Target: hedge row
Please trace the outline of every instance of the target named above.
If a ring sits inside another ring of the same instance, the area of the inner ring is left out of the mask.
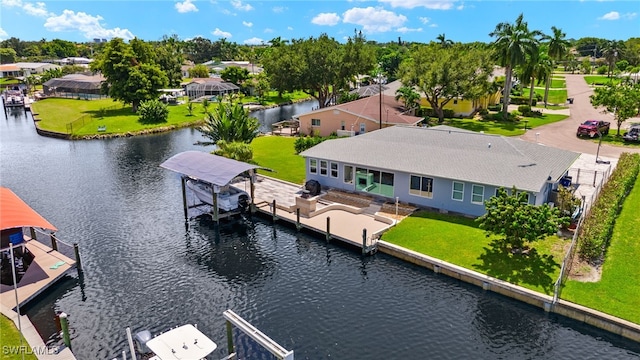
[[[528,105],[529,103],[529,97],[519,96],[511,96],[510,98],[510,102],[511,104],[520,105]],[[537,104],[537,100],[534,98],[533,100],[532,98],[532,104],[530,105],[534,106]]]
[[[599,196],[592,206],[581,227],[578,236],[579,254],[582,259],[594,263],[602,260],[608,246],[612,234],[616,219],[620,213],[624,200],[633,187],[640,171],[640,154],[635,154],[623,153],[620,157],[617,165],[606,184],[602,188]]]

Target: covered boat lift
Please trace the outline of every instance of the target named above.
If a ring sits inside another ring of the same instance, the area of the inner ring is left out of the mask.
[[[161,164],[160,167],[182,174],[181,181],[185,219],[188,218],[188,211],[189,207],[187,203],[186,188],[186,182],[189,178],[205,182],[211,184],[213,189],[212,194],[213,213],[211,214],[214,221],[218,222],[222,218],[238,214],[234,211],[220,214],[218,207],[218,195],[220,188],[229,185],[234,178],[246,172],[249,176],[250,184],[251,211],[253,212],[255,208],[254,200],[255,186],[255,169],[260,168],[259,166],[200,151],[186,151],[173,156]]]

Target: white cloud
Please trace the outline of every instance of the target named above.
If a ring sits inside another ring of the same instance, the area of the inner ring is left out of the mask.
[[[438,27],[438,25],[436,24],[430,24],[429,27],[434,28]]]
[[[396,30],[396,31],[401,33],[416,32],[421,32],[424,30],[421,28],[413,28],[401,27],[397,29]]]
[[[254,9],[251,5],[247,4],[243,4],[241,0],[231,0],[230,2],[232,6],[236,9],[244,11],[250,11]]]
[[[221,12],[225,15],[229,15],[236,16],[237,14],[231,12],[230,10],[226,9],[222,9]]]
[[[365,8],[352,8],[343,13],[343,22],[346,23],[356,24],[362,26],[365,32],[371,33],[388,31],[395,27],[399,27],[405,23],[408,19],[403,15],[398,15],[392,12],[379,7],[375,8],[371,7]]]
[[[251,27],[254,25],[252,24],[254,23],[250,22],[243,21],[242,24],[247,27]]]
[[[265,28],[264,31],[264,33],[273,33],[276,31],[273,29],[269,28]]]
[[[23,5],[23,9],[27,14],[38,17],[43,17],[52,16],[55,14],[50,14],[46,9],[46,4],[42,2],[38,2],[34,4],[32,3],[26,3]]]
[[[398,7],[404,8],[411,9],[418,7],[423,7],[428,9],[441,10],[448,10],[454,7],[454,3],[458,0],[379,0],[379,2],[391,4],[390,5],[395,8]]]
[[[612,11],[608,13],[597,19],[604,20],[617,20],[620,18],[620,14],[616,11]]]
[[[193,4],[192,0],[186,0],[183,2],[177,2],[175,5],[176,10],[180,13],[197,12],[198,8]]]
[[[22,5],[22,1],[20,0],[2,0],[1,5],[7,7],[21,7]]]
[[[630,20],[636,17],[637,15],[637,13],[633,12],[635,13],[627,13],[623,15],[623,19],[624,18],[628,20]]]
[[[287,9],[286,7],[278,6],[273,8],[272,7],[272,11],[275,13],[282,13]]]
[[[456,9],[459,10],[463,10],[465,7],[465,5],[463,4],[461,4],[457,6]]]
[[[96,38],[110,38],[119,37],[128,40],[136,37],[127,29],[122,29],[118,28],[108,29],[104,28],[99,22],[104,19],[100,16],[94,16],[81,12],[76,13],[71,10],[64,10],[62,14],[58,16],[52,16],[46,19],[44,26],[47,30],[54,32],[73,31],[79,31],[83,33],[84,37],[89,39]]]
[[[426,17],[419,17],[419,19],[422,23],[423,24],[427,24],[430,20],[430,18]]]
[[[8,35],[6,31],[4,31],[0,26],[0,39],[4,39],[8,37]]]
[[[287,30],[292,31],[293,29],[293,27],[289,26],[288,25]]]
[[[260,45],[264,43],[264,40],[260,38],[254,37],[243,41],[244,44],[249,45]]]
[[[215,29],[215,30],[211,32],[214,35],[223,38],[231,38],[232,36],[232,34],[228,32],[223,31],[218,28]]]
[[[333,26],[339,23],[340,21],[340,17],[335,13],[322,13],[317,15],[313,18],[311,22],[314,24],[319,25],[324,25]]]

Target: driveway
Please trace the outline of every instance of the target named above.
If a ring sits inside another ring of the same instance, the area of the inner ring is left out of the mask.
[[[598,143],[588,139],[577,138],[575,134],[579,124],[588,119],[597,119],[611,122],[611,131],[615,132],[617,127],[612,114],[605,114],[591,106],[589,96],[593,94],[593,89],[584,80],[583,75],[573,74],[565,74],[568,97],[574,97],[573,104],[569,105],[570,109],[570,116],[564,120],[528,130],[521,138],[526,141],[535,142],[554,147],[582,153],[595,155],[598,151]],[[599,153],[599,157],[618,159],[622,152],[640,153],[640,148],[621,147],[602,144]],[[632,118],[623,123],[622,128],[626,128],[632,122],[640,121],[640,118]]]

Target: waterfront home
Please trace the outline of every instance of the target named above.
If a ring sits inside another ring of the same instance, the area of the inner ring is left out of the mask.
[[[0,65],[0,78],[15,78],[22,77],[23,75],[21,68],[20,68],[14,64],[2,64],[4,65]]]
[[[41,74],[48,70],[55,69],[60,69],[61,67],[60,65],[49,63],[25,62],[18,62],[14,64],[19,68],[20,68],[22,72],[25,77],[36,74]]]
[[[188,96],[190,101],[196,99],[204,97],[211,97],[216,96],[216,97],[239,92],[240,88],[236,85],[230,82],[226,82],[220,78],[193,78],[185,87],[184,85],[186,95]]]
[[[407,114],[402,104],[396,100],[394,96],[386,95],[376,95],[337,105],[315,110],[298,116],[300,124],[300,134],[326,136],[336,133],[340,136],[352,136],[395,125],[417,125],[423,118]]]
[[[415,205],[474,216],[485,214],[484,201],[496,194],[497,189],[514,187],[528,194],[528,203],[538,205],[547,202],[551,193],[578,157],[577,153],[528,142],[515,138],[473,132],[445,126],[426,128],[411,126],[394,126],[357,136],[324,141],[300,154],[305,158],[306,170],[306,180],[316,180],[325,188],[334,188],[359,193],[364,193],[392,201],[397,200]]]
[[[43,91],[46,96],[58,96],[80,98],[99,98],[104,96],[101,92],[102,83],[107,80],[102,75],[98,74],[94,75],[76,74],[69,74],[59,78],[53,78],[43,83]]]

